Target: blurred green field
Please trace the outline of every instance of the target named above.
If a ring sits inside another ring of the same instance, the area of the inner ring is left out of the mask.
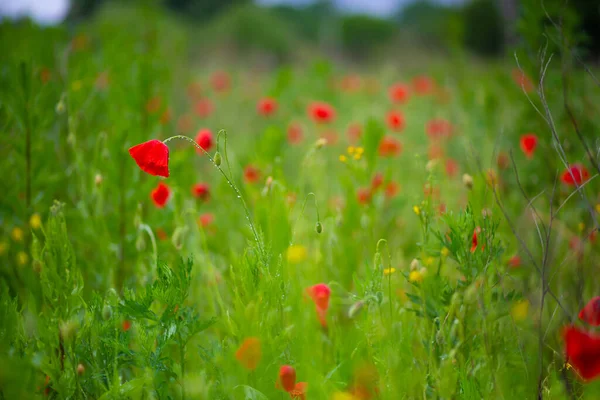
[[[582,379],[576,363],[566,361],[563,327],[574,325],[595,331],[577,316],[588,300],[600,294],[598,229],[600,209],[598,106],[600,91],[593,64],[587,72],[560,41],[552,41],[548,53],[517,52],[520,69],[513,57],[483,61],[457,47],[446,53],[428,53],[411,46],[380,50],[370,63],[359,63],[300,44],[280,19],[240,8],[205,27],[192,26],[152,8],[110,6],[83,23],[42,28],[25,21],[0,23],[0,165],[3,172],[0,201],[0,399],[336,399],[600,399],[600,380]],[[183,140],[169,140],[169,177],[165,179],[142,172],[128,152],[133,145],[183,134],[193,139],[204,129],[212,133],[208,157]],[[285,393],[279,374],[283,365],[294,367],[302,391]],[[333,117],[320,122],[311,109],[318,102],[333,108]],[[580,165],[581,187],[565,176],[566,163]],[[326,307],[309,289],[323,283],[331,290]],[[537,146],[527,155],[521,140],[528,133],[536,134]],[[597,343],[585,361],[600,368],[600,347]],[[254,31],[258,45],[242,55],[247,34]],[[161,183],[169,187],[164,205],[154,193]],[[400,82],[408,97],[395,99],[391,89]],[[255,25],[286,33],[256,32]],[[219,167],[208,158],[221,158]]]

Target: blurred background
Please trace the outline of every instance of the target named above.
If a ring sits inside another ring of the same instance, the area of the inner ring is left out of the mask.
[[[548,23],[546,13],[565,28],[567,39],[577,43],[582,54],[588,60],[597,60],[600,53],[600,2],[596,0],[403,0],[122,0],[1,0],[0,5],[0,16],[11,20],[30,18],[42,25],[62,24],[73,25],[112,9],[117,15],[125,7],[151,7],[161,13],[169,14],[192,29],[193,42],[206,50],[231,54],[258,54],[261,59],[279,63],[326,52],[330,56],[357,62],[374,61],[396,56],[427,52],[446,54],[464,53],[486,58],[508,56],[512,58],[512,51],[519,46],[534,55],[544,43],[539,34]],[[551,47],[554,38],[548,37],[548,41]],[[531,21],[540,21],[537,26]]]

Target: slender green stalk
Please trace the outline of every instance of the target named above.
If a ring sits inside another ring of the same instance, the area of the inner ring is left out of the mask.
[[[151,240],[153,249],[153,253],[155,262],[155,272],[158,268],[158,256],[157,245],[155,237],[152,231],[148,225],[143,223],[139,225],[139,229],[144,231],[147,233]]]

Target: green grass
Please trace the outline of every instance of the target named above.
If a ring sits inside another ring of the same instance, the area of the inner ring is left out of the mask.
[[[583,383],[565,364],[561,330],[597,292],[598,241],[584,240],[597,224],[600,184],[563,108],[560,60],[554,61],[546,80],[546,97],[569,162],[584,162],[592,176],[579,195],[571,197],[553,220],[552,241],[540,244],[536,223],[511,168],[498,168],[496,154],[512,150],[522,187],[530,198],[542,193],[533,203],[545,223],[574,190],[559,182],[550,201],[555,175],[563,171],[549,128],[511,76],[512,63],[478,62],[459,57],[413,66],[411,60],[355,69],[326,59],[265,70],[194,54],[195,42],[176,21],[144,9],[144,25],[124,11],[109,12],[75,27],[40,28],[24,23],[1,23],[0,65],[0,165],[3,171],[0,204],[0,399],[38,398],[157,399],[284,399],[290,396],[275,385],[281,365],[293,365],[299,381],[308,382],[307,399],[347,399],[352,388],[368,380],[373,399],[517,399],[537,397],[540,374],[544,398],[596,399],[600,394],[600,382]],[[142,173],[128,153],[129,147],[151,139],[164,139],[180,133],[193,137],[200,128],[211,128],[223,159],[220,167],[249,206],[250,221],[233,188],[209,160],[184,141],[170,140],[171,197],[164,208],[156,208],[149,195],[161,178]],[[574,69],[570,76],[571,101],[585,138],[597,153],[599,91],[585,71]],[[538,264],[548,246],[549,286],[566,310],[548,295],[541,310],[541,278],[509,226],[485,177],[490,168],[497,174],[499,200]],[[388,86],[424,74],[432,77],[440,90],[394,106],[387,97]],[[424,126],[433,118],[449,120],[454,134],[439,143],[445,154],[437,163],[428,161],[431,143]],[[234,354],[247,337],[259,337],[263,354],[255,371],[245,370]],[[332,289],[326,329],[321,326],[307,288],[322,282]],[[377,171],[401,188],[392,199],[379,189],[365,205],[357,200],[357,190],[370,186]],[[316,100],[333,104],[338,117],[326,127],[313,123],[305,109]],[[190,83],[199,81],[203,97],[211,100],[216,110],[204,120],[193,113],[195,101],[185,94]],[[377,151],[382,136],[393,136],[404,145],[399,157],[382,158]],[[345,132],[352,122],[362,126],[361,157],[355,161]],[[526,132],[536,132],[540,143],[533,159],[527,159],[519,148],[519,137]],[[210,78],[217,69],[230,73],[231,90],[220,94],[211,89]],[[403,111],[406,129],[395,134],[386,126],[385,115],[391,108]],[[269,119],[256,113],[256,103],[265,95],[276,98],[280,108]],[[358,71],[364,85],[355,92],[343,92],[337,84],[345,74]],[[287,128],[292,121],[302,125],[304,138],[298,146],[287,142]],[[208,182],[211,198],[205,202],[191,196],[192,184]],[[262,172],[256,184],[243,180],[244,168],[251,163]],[[336,131],[338,143],[318,145],[319,136]],[[455,177],[444,173],[447,158],[459,164]],[[477,250],[470,252],[474,228],[482,227]],[[585,241],[578,255],[568,245],[575,237]],[[210,212],[214,222],[203,228],[197,219]],[[518,253],[523,264],[511,269],[508,260]],[[472,190],[463,184],[463,173],[473,176]],[[149,101],[160,98],[158,110],[148,110]],[[440,192],[426,197],[424,184]],[[540,98],[532,91],[532,103],[541,108]],[[181,117],[192,120],[181,133]],[[539,331],[544,335],[540,360]]]

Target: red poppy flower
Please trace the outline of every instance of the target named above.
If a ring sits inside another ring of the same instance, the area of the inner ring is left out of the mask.
[[[521,266],[521,260],[519,256],[517,255],[515,255],[509,259],[508,264],[509,266],[513,268],[517,268]]]
[[[161,103],[161,97],[159,96],[155,96],[147,101],[146,105],[146,109],[147,113],[151,114],[155,113],[160,109]]]
[[[362,128],[360,124],[356,123],[353,123],[348,126],[346,134],[349,142],[352,143],[356,143],[361,138],[362,134]]]
[[[444,119],[432,119],[426,123],[425,129],[428,137],[433,140],[436,140],[449,137],[452,135],[453,128],[451,123]]]
[[[383,157],[394,157],[399,155],[402,151],[402,145],[399,141],[394,138],[390,136],[385,136],[381,141],[379,145],[379,154]]]
[[[124,320],[122,323],[122,329],[125,333],[126,332],[131,328],[131,321],[127,320]]]
[[[481,233],[481,229],[480,227],[476,227],[473,233],[471,243],[472,241],[470,252],[473,253],[475,252],[478,246],[478,234]],[[482,247],[482,251],[484,249],[483,245]]]
[[[201,227],[207,227],[213,224],[215,218],[213,214],[211,213],[204,213],[199,216],[198,222]]]
[[[336,115],[334,108],[330,105],[326,103],[322,102],[314,102],[309,105],[308,110],[309,115],[315,122],[320,123],[330,123],[335,119]]]
[[[279,377],[278,382],[282,389],[288,392],[292,391],[294,389],[296,381],[296,373],[295,369],[291,366],[287,365],[284,365],[280,367],[279,373]]]
[[[532,158],[538,143],[538,139],[536,135],[531,133],[521,135],[520,142],[520,147],[523,152],[527,158],[531,159]]]
[[[157,228],[156,231],[156,235],[159,240],[163,241],[167,239],[168,237],[168,236],[164,229],[160,228]]]
[[[129,149],[129,153],[143,172],[156,176],[169,177],[169,171],[168,167],[169,157],[169,149],[166,144],[158,140],[151,140],[132,147]]]
[[[261,343],[259,338],[253,337],[249,337],[244,340],[238,349],[235,354],[236,359],[238,360],[243,367],[249,370],[253,370],[257,367],[262,355],[261,348]]]
[[[359,188],[357,191],[357,199],[359,204],[364,205],[368,204],[371,200],[372,193],[371,192],[370,188]]]
[[[413,78],[412,82],[413,90],[419,95],[425,95],[430,93],[433,91],[435,84],[433,80],[429,77],[425,76],[418,76]]]
[[[600,376],[600,336],[584,331],[577,327],[573,326],[567,326],[563,332],[563,337],[565,344],[566,361],[570,364],[584,381],[590,381]]]
[[[571,165],[568,169],[564,171],[561,177],[562,182],[570,186],[580,185],[584,182],[588,180],[590,176],[588,171],[586,167],[581,164],[577,163]]]
[[[287,133],[287,138],[289,143],[294,145],[297,144],[301,143],[303,139],[303,135],[302,128],[298,123],[293,123],[288,126]]]
[[[319,321],[323,327],[326,327],[326,320],[325,316],[329,306],[329,302],[331,291],[327,284],[322,283],[309,287],[307,290],[308,294],[314,302],[316,307],[317,314]]]
[[[532,82],[530,78],[523,72],[515,67],[512,72],[512,77],[515,82],[519,87],[524,89],[528,93],[532,91],[534,87]]]
[[[459,170],[459,166],[458,164],[455,160],[451,159],[447,159],[446,161],[445,168],[446,175],[451,178],[456,176]]]
[[[201,99],[196,102],[194,106],[194,111],[198,117],[202,118],[206,118],[210,116],[213,112],[214,110],[214,106],[211,100],[204,98],[206,99]]]
[[[382,173],[381,172],[377,172],[373,177],[372,179],[371,186],[372,191],[375,191],[382,187],[382,186],[384,182],[384,177]]]
[[[584,307],[579,314],[579,318],[589,324],[593,326],[600,326],[600,295],[591,299]]]
[[[257,105],[257,109],[258,113],[264,116],[269,116],[273,115],[276,111],[278,107],[278,104],[276,100],[272,98],[264,98],[259,101]]]
[[[354,92],[360,90],[362,82],[361,83],[361,78],[359,75],[353,74],[352,74],[344,76],[341,80],[340,85],[342,91],[349,92]]]
[[[170,195],[170,189],[167,185],[160,181],[157,186],[152,190],[151,194],[151,198],[157,208],[162,208],[165,206],[169,199]]]
[[[231,85],[231,81],[230,77],[228,73],[224,71],[216,71],[211,77],[211,83],[212,87],[215,92],[223,92],[228,91]]]
[[[401,83],[396,83],[390,87],[388,94],[392,102],[397,103],[404,103],[408,100],[410,91],[409,86]]]
[[[391,198],[395,197],[398,193],[400,189],[400,185],[395,182],[391,181],[386,184],[384,191],[386,198],[390,199]]]
[[[204,183],[197,183],[199,184],[194,184],[191,189],[191,192],[193,196],[204,201],[208,200],[210,196],[209,188],[208,184]]]
[[[245,167],[244,172],[244,178],[247,183],[251,183],[252,184],[257,182],[260,178],[261,174],[259,169],[251,165],[249,165]]]
[[[304,400],[306,399],[306,393],[308,385],[306,382],[297,382],[292,390],[288,392],[290,395],[291,399],[295,399]]]
[[[179,118],[177,122],[177,131],[180,133],[185,133],[189,132],[192,128],[193,124],[193,119],[191,115],[189,114],[185,114],[180,117]]]
[[[401,112],[397,111],[389,111],[386,117],[387,124],[390,129],[396,132],[399,132],[403,130],[405,126],[405,120],[404,116]]]
[[[510,160],[508,155],[504,152],[500,152],[497,157],[497,165],[499,169],[504,169],[508,168]]]
[[[213,144],[213,136],[212,132],[208,129],[202,129],[198,131],[195,141],[199,144],[198,145],[207,152],[212,148]],[[197,153],[203,154],[201,150],[200,149],[196,149]]]

